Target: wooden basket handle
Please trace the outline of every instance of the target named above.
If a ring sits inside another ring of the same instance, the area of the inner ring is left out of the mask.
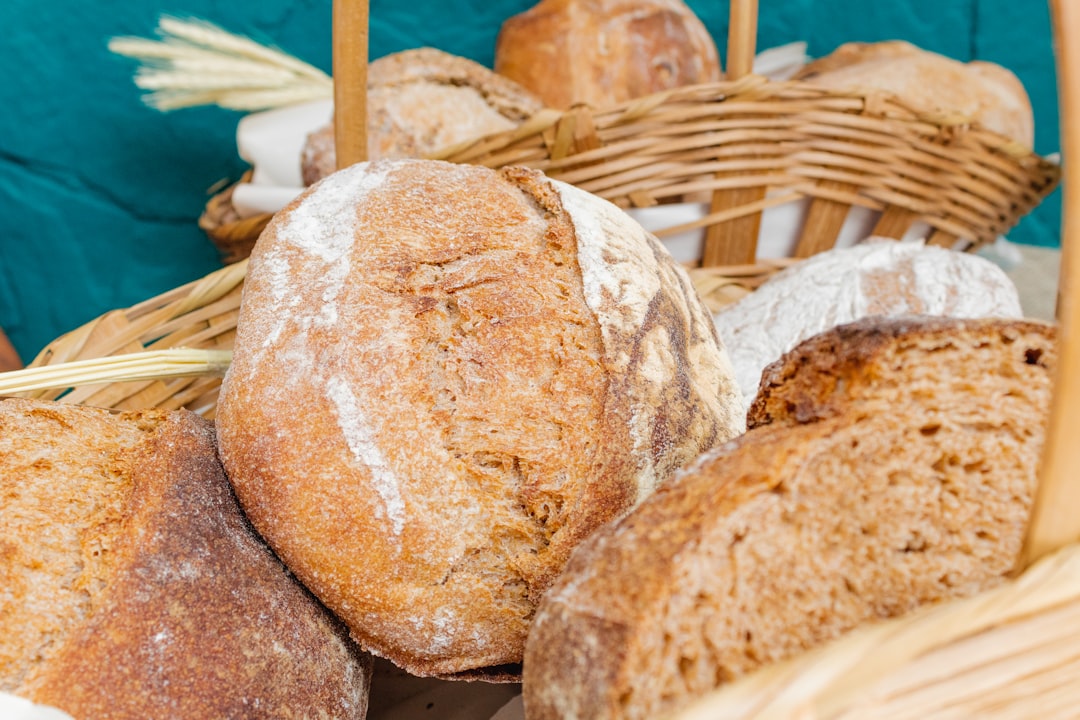
[[[369,45],[369,0],[332,0],[332,73],[334,81],[334,133],[337,170],[367,159],[367,72]]]
[[[1062,154],[1065,160],[1063,168],[1063,220],[1061,242],[1062,250],[1058,300],[1059,352],[1047,439],[1039,475],[1040,480],[1024,547],[1024,567],[1049,552],[1080,540],[1080,336],[1080,310],[1075,286],[1080,280],[1080,127],[1080,36],[1080,4],[1072,0],[1050,0],[1055,38]]]
[[[332,75],[334,79],[334,126],[336,163],[338,170],[367,159],[366,119],[367,115],[367,72],[369,45],[369,0],[332,0]],[[757,0],[730,0],[729,32],[726,74],[729,79],[736,79],[751,73],[756,49],[757,20],[758,6]]]
[[[729,27],[725,77],[729,80],[736,80],[751,73],[756,52],[756,42],[758,18],[758,0],[730,0]]]

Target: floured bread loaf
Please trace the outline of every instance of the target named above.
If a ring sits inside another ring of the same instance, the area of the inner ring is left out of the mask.
[[[1034,118],[1029,98],[1022,83],[1011,71],[997,64],[980,61],[963,63],[902,41],[888,41],[875,43],[849,43],[839,46],[833,53],[808,64],[795,75],[796,79],[833,88],[876,89],[894,94],[918,110],[958,115],[977,122],[986,128],[1031,148],[1034,142]]]
[[[869,319],[830,331],[801,345],[770,370],[767,409],[743,436],[702,456],[623,519],[598,531],[575,552],[566,570],[543,598],[529,635],[524,662],[524,702],[529,720],[553,718],[650,718],[666,716],[696,697],[757,667],[804,651],[867,621],[899,615],[923,604],[976,593],[1003,581],[1017,562],[1036,481],[1036,467],[1044,440],[1055,355],[1053,328],[1021,320]]]
[[[825,330],[869,316],[899,316],[913,314],[966,318],[989,317],[1020,318],[1022,314],[1017,288],[1001,268],[982,257],[915,242],[899,242],[890,239],[822,252],[774,275],[758,289],[714,314],[714,321],[731,358],[742,394],[751,399],[756,393],[763,369],[802,341]]]
[[[370,63],[368,70],[367,127],[368,159],[419,158],[461,142],[514,128],[543,107],[541,101],[518,84],[473,61],[432,48],[418,48],[385,56]],[[302,152],[301,171],[306,186],[336,171],[333,122],[309,136]]]
[[[257,529],[308,587],[345,620],[360,644],[417,675],[515,677],[534,606],[580,540],[645,497],[679,466],[744,429],[744,406],[712,323],[684,273],[657,241],[611,204],[525,168],[496,170],[431,161],[400,160],[359,164],[324,179],[277,216],[255,245],[245,286],[231,368],[222,388],[217,424],[223,460],[243,506]]]
[[[0,690],[66,711],[78,720],[166,718],[311,717],[364,718],[371,661],[350,641],[343,627],[288,574],[243,518],[217,458],[211,424],[190,413],[155,411],[122,414],[62,404],[8,399],[0,402],[0,614]]]
[[[550,107],[565,109],[580,102],[602,110],[624,101],[681,86],[718,81],[722,75],[716,46],[704,24],[682,0],[543,0],[528,10],[505,20],[496,41],[495,70],[532,91]]]

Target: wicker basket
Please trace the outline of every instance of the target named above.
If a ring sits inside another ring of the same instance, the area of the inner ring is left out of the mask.
[[[1080,264],[1080,166],[1066,164],[1064,254],[1059,308],[1061,348],[1048,436],[1025,554],[1032,563],[1016,580],[996,590],[852,633],[817,651],[765,669],[722,689],[680,715],[682,720],[728,717],[790,718],[1075,717],[1080,704],[1080,515],[1074,509],[1078,499],[1076,473],[1080,465],[1080,446],[1070,436],[1080,424],[1080,300],[1076,287]],[[240,262],[131,309],[114,311],[50,344],[30,365],[42,366],[161,347],[230,348],[246,263]],[[115,408],[188,407],[212,417],[218,382],[213,378],[109,384],[30,393],[34,396]],[[1080,127],[1080,48],[1064,40],[1080,38],[1080,5],[1066,0],[1052,0],[1062,95],[1062,128]],[[1063,138],[1065,157],[1080,157],[1080,133]],[[761,268],[745,268],[752,277],[761,278]],[[703,278],[718,277],[705,268]]]
[[[61,337],[46,346],[27,367],[35,368],[138,352],[173,348],[232,349],[247,261],[241,261],[217,271],[203,278],[126,309],[112,311]],[[198,376],[58,388],[22,393],[26,396],[115,409],[136,409],[150,407],[170,409],[186,408],[211,418],[215,415],[220,378]]]
[[[893,96],[827,89],[804,82],[776,82],[754,75],[738,76],[752,64],[757,3],[732,0],[727,81],[662,92],[605,110],[579,106],[564,112],[544,110],[516,129],[443,150],[435,158],[494,167],[525,164],[598,195],[624,208],[646,208],[691,197],[712,199],[701,219],[650,228],[661,238],[689,231],[705,232],[700,264],[709,267],[754,264],[759,258],[756,246],[763,215],[771,209],[798,204],[793,234],[798,237],[790,256],[806,257],[833,247],[852,211],[872,214],[872,234],[899,239],[918,223],[933,244],[972,250],[1004,234],[1056,187],[1059,167],[1006,138],[975,126],[965,118],[920,113]],[[238,219],[227,190],[211,199],[199,223],[230,263],[246,256],[269,216]],[[339,81],[338,96],[349,96],[350,87]]]

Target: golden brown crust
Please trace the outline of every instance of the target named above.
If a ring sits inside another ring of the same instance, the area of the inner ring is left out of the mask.
[[[839,46],[833,53],[808,63],[793,78],[833,88],[846,88],[854,90],[878,89],[895,95],[916,110],[928,113],[942,113],[968,119],[1030,148],[1034,141],[1034,119],[1030,100],[1022,83],[1012,72],[996,64],[978,61],[963,63],[901,41],[874,43],[849,43]]]
[[[432,48],[421,48],[390,54],[372,62],[368,70],[368,159],[422,157],[460,142],[513,128],[542,108],[541,101],[518,84],[473,61]],[[306,186],[336,171],[333,122],[310,135],[302,153],[301,172]]]
[[[805,423],[840,414],[853,403],[881,393],[881,384],[896,376],[896,366],[908,350],[956,349],[973,344],[971,339],[998,334],[1019,362],[1029,361],[1042,362],[1056,335],[1052,326],[1036,321],[1004,321],[993,319],[956,320],[922,316],[896,318],[870,317],[836,327],[805,341],[765,369],[757,395],[751,402],[747,417],[748,427],[777,423]],[[1011,340],[1021,336],[1041,339],[1037,347]],[[978,373],[977,358],[973,348],[972,373]]]
[[[429,161],[381,161],[349,169],[326,179],[277,217],[254,248],[232,362],[219,406],[218,427],[224,461],[251,520],[305,584],[344,619],[362,645],[418,675],[496,674],[505,679],[519,661],[534,606],[580,540],[647,494],[680,463],[741,430],[740,400],[708,316],[671,260],[615,207],[585,218],[574,203],[595,209],[598,199],[523,169],[494,170]]]
[[[904,41],[884,41],[875,43],[861,42],[850,42],[840,45],[829,54],[808,62],[793,75],[793,79],[811,79],[832,71],[872,60],[888,60],[915,54],[920,51],[913,45]]]
[[[681,0],[545,0],[504,22],[496,42],[495,72],[511,78],[538,95],[549,107],[565,109],[580,102],[598,108],[606,108],[626,100],[685,85],[717,81],[722,77],[716,47],[704,25]]]
[[[370,664],[331,615],[288,574],[243,518],[216,456],[212,426],[191,413],[155,411],[115,414],[88,408],[9,400],[0,404],[0,413],[16,426],[41,428],[33,416],[48,413],[58,425],[50,437],[23,435],[19,456],[48,458],[51,469],[22,467],[22,482],[49,482],[75,497],[96,497],[101,478],[79,474],[102,456],[124,488],[102,525],[100,513],[82,527],[81,542],[104,556],[94,567],[84,567],[77,582],[94,591],[83,615],[54,630],[45,661],[37,661],[14,692],[35,701],[59,707],[77,718],[218,717],[364,717]],[[62,531],[63,527],[38,527],[39,538]]]
[[[517,83],[488,69],[477,62],[432,48],[420,48],[387,55],[370,64],[368,77],[369,85],[390,87],[420,81],[452,86],[467,87],[476,91],[499,113],[508,119],[523,121],[541,109],[542,105],[538,98]]]
[[[878,363],[888,345],[894,346],[890,373],[904,382],[882,382],[845,401],[843,412],[804,423],[761,425],[707,454],[621,520],[607,526],[584,542],[540,605],[527,642],[523,695],[529,720],[573,718],[645,718],[667,716],[694,697],[766,663],[799,653],[868,620],[896,616],[925,603],[974,594],[1007,578],[1019,556],[1044,436],[1055,359],[1052,330],[1019,322],[1001,321],[969,327],[953,345],[926,342],[933,333],[926,329],[902,351],[902,332],[884,332],[850,344],[853,355]],[[966,348],[975,351],[985,366],[981,373],[969,373]],[[938,336],[964,321],[934,323]],[[935,378],[921,377],[914,366],[931,367]],[[1031,355],[1013,352],[1021,346],[1034,350]]]

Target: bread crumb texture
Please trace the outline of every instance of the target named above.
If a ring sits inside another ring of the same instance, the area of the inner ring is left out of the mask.
[[[0,495],[3,499],[0,527],[0,690],[63,709],[76,718],[215,717],[225,718],[364,717],[371,661],[360,653],[334,618],[296,583],[244,520],[217,459],[211,425],[191,413],[156,411],[116,414],[103,410],[35,401],[0,401]]]
[[[972,321],[907,318],[899,320],[863,321],[824,333],[799,346],[773,367],[766,414],[750,412],[756,426],[737,439],[705,454],[622,520],[604,528],[583,544],[542,602],[529,636],[524,665],[524,698],[528,718],[651,718],[673,712],[694,698],[756,668],[809,649],[864,622],[901,615],[920,605],[973,594],[1004,581],[1017,560],[1036,482],[1036,467],[1044,439],[1055,353],[1052,327],[1019,321]]]
[[[362,645],[419,675],[513,677],[535,604],[579,541],[602,523],[627,511],[686,461],[743,430],[743,404],[712,324],[683,273],[660,246],[612,205],[521,168],[501,171],[429,161],[398,160],[362,164],[328,177],[276,217],[255,247],[242,305],[232,367],[223,388],[217,424],[224,462],[248,516],[293,571],[342,618]]]

